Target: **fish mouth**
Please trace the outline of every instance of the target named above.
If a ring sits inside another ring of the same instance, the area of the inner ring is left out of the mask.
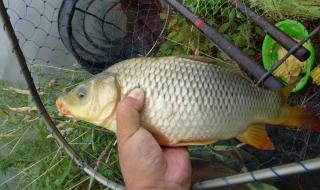
[[[56,106],[59,113],[59,115],[67,116],[71,117],[69,116],[72,116],[70,111],[65,108],[63,103],[61,99],[60,98],[56,100]]]

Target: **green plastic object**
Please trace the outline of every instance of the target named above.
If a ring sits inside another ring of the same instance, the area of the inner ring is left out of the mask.
[[[278,54],[278,52],[281,47],[271,36],[267,35],[266,36],[263,42],[262,51],[263,65],[265,69],[269,71],[271,69],[272,65],[276,63],[279,59]],[[295,39],[300,40],[304,38],[308,35],[308,32],[304,26],[300,23],[296,21],[292,20],[283,20],[285,21],[278,22],[275,26],[290,36]],[[310,40],[309,39],[306,43],[306,48],[310,51],[311,55],[307,61],[306,73],[303,74],[301,79],[296,86],[292,91],[292,92],[296,92],[300,90],[305,86],[307,82],[310,77],[310,73],[314,63],[315,57],[315,51],[313,46]],[[283,80],[282,82],[286,85],[287,85]]]

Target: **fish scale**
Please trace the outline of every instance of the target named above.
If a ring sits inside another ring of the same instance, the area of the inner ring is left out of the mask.
[[[266,90],[255,86],[251,80],[243,74],[239,68],[216,59],[190,56],[176,57],[168,57],[152,58],[144,57],[131,59],[117,63],[105,71],[78,85],[66,95],[61,95],[55,103],[61,115],[90,122],[115,132],[117,128],[116,121],[116,108],[119,102],[126,97],[129,92],[137,87],[145,91],[145,104],[141,115],[141,126],[147,128],[161,145],[171,146],[204,145],[213,143],[218,140],[236,137],[241,141],[262,150],[270,150],[274,148],[273,144],[267,134],[264,123],[281,124],[293,128],[303,127],[320,132],[320,122],[315,114],[307,112],[302,108],[291,107],[287,105],[287,100],[292,87],[284,88],[276,91]],[[303,125],[305,121],[309,121],[310,125]]]
[[[131,90],[138,87],[142,88],[145,92],[146,101],[142,117],[142,121],[146,128],[166,136],[172,144],[183,142],[194,141],[202,139],[225,139],[238,135],[245,130],[250,123],[271,120],[281,116],[281,97],[277,92],[269,91],[254,87],[252,82],[240,74],[236,73],[232,70],[218,64],[210,64],[183,58],[169,57],[164,58],[138,58],[123,62],[112,67],[107,71],[116,73],[119,84],[122,89],[122,95],[126,94]]]

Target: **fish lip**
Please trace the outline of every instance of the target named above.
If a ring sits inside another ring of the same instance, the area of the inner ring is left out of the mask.
[[[72,117],[72,115],[70,111],[65,108],[63,103],[61,99],[59,97],[56,101],[56,106],[59,113],[59,115],[70,117]]]

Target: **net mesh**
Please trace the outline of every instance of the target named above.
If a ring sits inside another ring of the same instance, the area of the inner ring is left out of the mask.
[[[160,19],[160,14],[163,8],[159,1],[90,1],[64,1],[59,12],[58,28],[63,41],[68,50],[72,52],[79,62],[90,71],[95,69],[99,71],[113,64],[122,60],[140,55],[147,55],[151,54],[163,28],[163,24]]]
[[[160,18],[160,13],[165,19],[169,9],[162,2],[153,0],[121,1],[95,0],[81,1],[73,0],[69,1],[23,0],[10,0],[4,2],[11,21],[32,75],[45,106],[67,141],[81,156],[86,163],[105,176],[119,184],[123,183],[119,168],[114,136],[109,132],[86,123],[72,121],[58,115],[55,106],[55,101],[58,96],[74,87],[78,83],[92,76],[91,73],[96,73],[119,61],[138,56],[153,55],[157,50],[161,35],[164,29],[165,20]],[[35,110],[33,101],[26,91],[20,90],[26,87],[21,79],[20,84],[13,88],[11,83],[1,80],[1,129],[0,158],[1,162],[0,183],[0,189],[69,189],[85,187],[95,189],[104,189],[104,186],[93,180],[78,168],[56,143]],[[17,64],[16,57],[10,56],[7,65],[7,71],[13,69],[12,65]],[[8,54],[13,55],[9,40],[5,36],[6,48],[10,48]],[[18,69],[14,76],[3,78],[13,80],[21,75]]]
[[[120,184],[123,184],[119,168],[114,136],[107,131],[84,122],[69,120],[58,115],[54,105],[57,97],[85,79],[117,62],[133,57],[145,55],[168,55],[191,54],[218,57],[228,60],[209,40],[181,16],[172,11],[168,19],[166,3],[155,0],[64,0],[4,0],[5,4],[20,45],[24,53],[38,89],[46,107],[67,140],[88,164],[104,175]],[[55,143],[34,110],[31,97],[5,82],[1,82],[2,88],[1,92],[0,133],[0,168],[3,174],[0,175],[0,188],[15,189],[81,189],[85,188],[100,189],[104,187],[79,170]],[[239,142],[234,139],[220,142],[212,146],[191,148],[190,152],[197,157],[225,166],[219,176],[231,175],[236,173],[274,166],[319,156],[320,135],[303,129],[295,130],[274,126],[267,126],[268,133],[275,145],[275,151],[259,151],[246,145],[238,148]],[[224,0],[209,1],[185,0],[183,4],[216,28],[258,62],[261,62],[261,49],[264,32],[251,23]],[[294,189],[299,186],[306,188],[314,188],[320,185],[317,181],[318,172],[289,178],[268,181],[268,183],[282,189]],[[320,105],[316,87],[310,83],[306,88],[290,97],[291,105],[307,106],[319,113]],[[251,3],[255,12],[277,21],[279,17],[270,17],[261,6]],[[304,23],[310,31],[316,26],[316,22],[309,20]],[[319,50],[319,40],[313,40],[314,47]],[[280,18],[295,18],[287,15]],[[200,170],[202,165],[194,165]],[[9,63],[14,64],[15,60]]]

